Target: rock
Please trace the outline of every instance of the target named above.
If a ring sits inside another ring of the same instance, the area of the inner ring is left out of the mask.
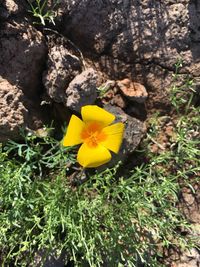
[[[104,108],[108,111],[112,113],[116,116],[116,121],[114,122],[123,122],[125,125],[125,130],[123,138],[123,141],[120,150],[118,154],[113,154],[112,159],[109,163],[104,165],[102,168],[104,168],[111,167],[116,165],[118,161],[125,161],[131,153],[133,153],[143,137],[146,132],[146,128],[145,123],[138,120],[126,114],[121,108],[109,105],[106,105]]]
[[[130,100],[135,101],[139,103],[144,103],[148,96],[147,92],[144,86],[139,83],[133,82],[129,79],[128,80],[127,78],[117,82],[117,84],[119,88],[126,97]]]
[[[118,0],[108,1],[94,1],[86,0],[79,3],[79,0],[75,0],[72,6],[68,6],[64,14],[64,24],[63,22],[64,31],[68,34],[73,32],[72,36],[74,41],[83,40],[83,44],[84,48],[91,49],[99,54],[106,53],[110,53],[116,58],[121,59],[127,62],[137,62],[144,59],[148,61],[154,58],[167,64],[172,68],[171,62],[165,62],[159,55],[165,55],[169,59],[178,60],[174,56],[180,51],[184,51],[189,48],[189,23],[190,15],[189,8],[196,9],[191,5],[189,0],[182,1],[182,3],[171,3],[164,1],[152,1],[144,0],[135,2]],[[165,50],[164,47],[169,47],[169,50]],[[64,0],[60,3],[63,5]]]
[[[121,94],[119,94],[118,90],[115,86],[115,85],[113,86],[100,97],[101,99],[102,104],[105,105],[109,104],[117,106],[123,109],[126,108],[127,104],[127,102]]]
[[[146,102],[146,107],[148,111],[149,114],[154,114],[155,110],[160,112],[162,114],[166,114],[171,109],[170,92],[171,87],[172,89],[173,83],[173,73],[163,69],[162,67],[156,66],[155,65],[150,67],[147,71],[146,79],[146,83],[145,83],[148,87],[148,99]],[[184,75],[182,75],[178,78],[180,78]],[[176,82],[176,86],[177,84],[177,80]]]
[[[126,108],[126,101],[124,99],[120,94],[117,94],[111,99],[110,104],[115,105],[123,109]]]
[[[15,140],[19,140],[23,138],[20,134],[20,128],[28,130],[34,130],[41,129],[46,122],[48,121],[47,117],[46,110],[41,107],[38,103],[27,98],[24,94],[22,90],[18,87],[9,83],[7,80],[0,78],[0,142],[6,141],[9,139]],[[50,113],[48,111],[48,117],[50,117]]]
[[[41,249],[35,253],[33,260],[34,261],[27,266],[30,267],[42,267],[40,266],[47,267],[64,267],[69,261],[68,255],[64,251],[58,256],[55,249],[50,252],[45,250],[46,249]]]
[[[63,20],[62,25],[63,33],[76,43],[84,52],[84,54],[89,54],[90,58],[95,58],[95,66],[108,75],[110,79],[123,79],[124,75],[132,79],[136,82],[143,83],[147,89],[151,88],[153,93],[149,92],[150,96],[154,96],[157,91],[160,95],[157,106],[162,109],[162,103],[167,102],[168,96],[168,89],[171,87],[172,73],[179,58],[183,59],[183,65],[179,71],[182,73],[190,73],[196,77],[200,77],[200,52],[199,48],[200,38],[200,5],[198,1],[183,0],[179,1],[167,0],[156,0],[126,1],[119,0],[105,1],[93,0],[95,1],[85,0],[80,2],[79,0],[69,1],[71,4],[65,4],[66,1],[60,0],[60,6],[62,9]]]
[[[97,75],[95,71],[91,68],[89,68],[78,75],[73,79],[66,90],[66,99],[65,106],[69,108],[74,111],[80,112],[81,107],[85,105],[92,104],[94,103],[97,97],[97,89],[96,85]]]
[[[81,67],[81,62],[78,57],[74,55],[62,44],[57,43],[52,46],[49,43],[49,48],[47,66],[47,71],[44,72],[43,77],[43,83],[46,89],[47,93],[53,101],[57,102],[58,103],[62,103],[66,101],[66,95],[65,93],[66,89],[75,76],[81,73],[82,65]]]
[[[196,248],[192,248],[192,249],[184,251],[179,257],[179,259],[173,262],[170,266],[171,267],[199,267],[200,261],[200,255],[197,249]]]
[[[42,89],[41,77],[46,57],[46,48],[45,41],[41,33],[26,22],[21,23],[11,20],[2,24],[0,30],[0,65],[1,93],[1,112],[0,117],[1,121],[0,123],[1,127],[0,140],[5,141],[9,139],[17,140],[22,139],[19,132],[19,128],[29,128],[34,130],[42,127],[43,124],[47,122],[46,117],[46,110],[40,106],[40,96]],[[14,4],[13,8],[17,8]],[[12,2],[17,4],[17,1]]]
[[[199,207],[200,199],[200,183],[197,183],[195,187],[195,193],[190,190],[192,189],[185,187],[182,190],[182,198],[181,198],[179,203],[179,207],[188,220],[194,223],[199,223],[200,219]]]
[[[0,28],[0,67],[0,76],[7,80],[10,84],[20,86],[24,94],[32,99],[38,98],[39,93],[41,89],[41,74],[45,64],[46,56],[47,51],[44,38],[41,33],[34,28],[26,22],[22,23],[16,23],[7,22]]]
[[[26,11],[28,7],[26,1],[24,0],[4,0],[1,7],[0,12],[0,19],[5,20],[14,15],[14,16],[20,13],[25,12],[25,9]]]
[[[23,92],[15,86],[11,85],[8,81],[1,79],[0,80],[0,142],[5,141],[9,139],[18,139],[19,135],[19,128],[25,125],[25,119],[26,121],[28,115],[28,111],[22,102],[23,94]]]
[[[8,12],[12,14],[16,14],[18,11],[19,7],[17,3],[15,2],[17,1],[9,0],[5,0],[4,5],[4,6],[7,10]]]
[[[82,1],[77,0],[73,1],[73,5],[69,6],[64,14],[64,18],[63,29],[66,35],[70,35],[73,31],[72,37],[76,44],[78,40],[82,40],[84,42],[81,42],[84,49],[92,49],[93,52],[97,52],[98,54],[103,53],[112,40],[117,37],[117,32],[119,32],[126,22],[127,14],[120,9],[122,2],[121,0],[113,1],[102,1],[96,0],[92,1],[88,0]],[[60,5],[63,5],[64,0],[62,0]]]

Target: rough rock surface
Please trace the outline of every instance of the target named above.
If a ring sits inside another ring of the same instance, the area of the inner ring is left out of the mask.
[[[71,35],[74,41],[82,40],[81,42],[86,50],[92,49],[96,53],[100,55],[109,55],[117,59],[130,63],[150,63],[159,65],[166,69],[172,69],[178,58],[182,58],[185,64],[185,70],[190,69],[194,75],[199,75],[200,69],[200,64],[198,60],[200,55],[200,51],[197,51],[200,33],[199,26],[199,15],[200,5],[198,1],[183,0],[178,3],[175,1],[156,0],[126,1],[119,0],[105,1],[93,1],[87,0],[83,1],[75,0],[71,6],[68,5],[67,11],[64,15],[64,29],[65,33]],[[197,43],[190,43],[193,39]]]
[[[71,109],[72,110],[79,112],[82,106],[94,103],[96,99],[97,95],[97,90],[96,85],[97,75],[95,71],[91,68],[89,68],[78,75],[73,79],[66,90],[66,100],[65,105]]]
[[[118,154],[113,154],[112,161],[107,164],[105,164],[103,168],[114,166],[118,161],[122,161],[122,162],[127,159],[130,154],[133,153],[136,148],[139,144],[142,138],[146,132],[146,128],[145,123],[126,114],[121,108],[113,106],[107,105],[106,104],[105,109],[110,112],[116,116],[116,122],[122,122],[125,124],[125,128],[122,145]]]
[[[0,76],[8,80],[11,84],[20,86],[26,96],[37,99],[41,85],[41,74],[44,67],[46,56],[47,51],[45,43],[44,38],[40,32],[27,23],[8,22],[1,26],[0,33],[0,66],[4,66],[0,68]]]
[[[7,81],[2,79],[0,79],[0,141],[4,141],[8,139],[16,139],[16,136],[20,135],[19,134],[19,127],[25,126],[24,125],[24,124],[28,114],[28,111],[22,103],[23,95],[22,91],[16,87],[12,85]]]
[[[71,81],[72,81],[74,77],[80,73],[82,68],[80,59],[76,56],[71,53],[63,44],[54,44],[52,47],[49,43],[48,59],[47,64],[47,71],[44,72],[43,77],[43,82],[46,89],[47,93],[50,97],[52,99],[56,102],[61,103],[65,102],[66,95],[65,93],[66,89]]]
[[[121,0],[102,1],[96,0],[92,1],[88,0],[78,1],[80,0],[68,1],[61,0],[60,3],[60,15],[63,16],[62,23],[63,33],[76,43],[94,61],[95,66],[100,69],[112,79],[122,79],[128,77],[137,82],[144,84],[149,93],[150,97],[156,97],[155,107],[164,110],[168,105],[168,90],[171,86],[172,78],[172,72],[178,59],[182,59],[183,65],[179,72],[184,73],[189,73],[193,76],[200,77],[200,2],[195,0],[183,0],[179,1],[173,0],[143,0],[139,1]]]
[[[3,0],[1,4],[2,5],[0,11],[0,18],[1,20],[5,20],[9,17],[11,16],[15,16],[17,14],[25,12],[26,9],[27,11],[27,2],[24,0]]]
[[[0,143],[9,139],[16,140],[23,138],[20,134],[20,128],[34,130],[40,129],[46,121],[46,111],[36,102],[32,101],[26,97],[20,87],[10,84],[7,80],[0,78]]]
[[[28,127],[34,129],[41,126],[44,117],[40,105],[41,75],[44,65],[46,57],[46,48],[44,39],[41,33],[39,32],[26,22],[20,23],[12,21],[9,21],[2,24],[0,28],[0,65],[1,93],[1,123],[0,140],[2,141],[10,138],[13,139],[19,139],[19,126]]]
[[[169,254],[169,258],[171,261],[166,262],[167,266],[172,267],[199,267],[200,261],[200,256],[198,250],[199,249],[193,248],[192,249],[184,251],[183,253],[178,253],[174,251],[170,252]]]
[[[122,80],[117,82],[117,84],[120,89],[124,95],[128,98],[133,101],[135,101],[139,103],[144,103],[148,96],[147,92],[145,88],[142,84],[134,82],[133,82],[129,79],[124,79]]]
[[[167,261],[166,264],[166,266],[173,267],[199,267],[200,261],[200,256],[198,250],[199,249],[193,248],[192,249],[184,251],[183,253],[177,253],[177,252],[172,250],[171,252],[169,249],[169,259],[172,261]]]

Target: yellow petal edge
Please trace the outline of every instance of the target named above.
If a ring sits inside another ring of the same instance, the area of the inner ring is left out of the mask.
[[[77,159],[80,165],[84,167],[91,168],[93,168],[98,167],[110,161],[111,159],[111,155],[108,149],[100,145],[99,145],[95,148],[91,148],[87,146],[87,144],[83,143],[85,144],[82,144],[78,152]]]
[[[105,127],[103,130],[107,137],[105,141],[101,142],[101,146],[102,145],[108,149],[114,152],[114,153],[118,153],[122,142],[124,130],[124,124],[120,122],[115,124],[114,124],[110,126]]]
[[[87,122],[94,121],[99,122],[103,125],[101,126],[107,126],[112,123],[115,119],[115,116],[109,112],[95,105],[89,105],[82,107],[81,112],[81,113],[83,121],[87,123]]]
[[[63,139],[63,146],[72,146],[80,144],[83,142],[81,137],[81,133],[83,129],[85,126],[85,124],[81,119],[74,115],[72,115],[72,116],[69,123],[66,134]]]

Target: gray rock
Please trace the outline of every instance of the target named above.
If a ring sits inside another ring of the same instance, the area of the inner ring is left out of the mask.
[[[90,49],[99,54],[107,53],[117,59],[132,63],[144,61],[149,62],[156,59],[158,63],[170,68],[175,63],[180,52],[189,51],[190,39],[189,33],[190,19],[195,19],[190,17],[190,10],[196,10],[191,1],[187,0],[177,3],[177,1],[159,1],[155,0],[151,1],[147,0],[137,1],[133,2],[128,0],[126,1],[117,0],[111,1],[101,1],[97,0],[93,1],[87,0],[83,1],[75,0],[73,5],[67,9],[64,15],[64,31],[68,34],[73,31],[73,37],[74,41],[82,40],[83,48]],[[195,30],[198,30],[197,25],[195,25]]]
[[[146,130],[145,123],[140,121],[139,120],[132,117],[125,113],[121,108],[113,106],[107,105],[104,108],[116,116],[116,121],[114,122],[123,122],[125,125],[125,130],[123,138],[123,141],[120,150],[118,154],[113,154],[112,159],[109,163],[104,165],[102,168],[112,167],[115,166],[118,161],[125,161],[131,153],[133,153],[139,144],[141,140],[146,132]]]
[[[48,60],[47,63],[47,71],[44,72],[43,77],[43,83],[46,89],[47,93],[55,102],[62,103],[66,101],[66,96],[65,91],[69,84],[73,79],[73,78],[81,72],[81,62],[78,57],[72,54],[64,45],[60,44],[53,44],[55,45],[51,47],[49,44]]]
[[[85,105],[92,104],[94,103],[97,97],[97,86],[96,88],[97,74],[91,67],[80,74],[75,77],[69,85],[66,91],[66,100],[65,105],[69,108],[74,111],[80,112],[81,107]]]

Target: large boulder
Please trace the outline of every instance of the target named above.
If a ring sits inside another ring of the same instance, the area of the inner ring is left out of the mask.
[[[183,72],[188,69],[195,75],[199,75],[200,69],[200,65],[198,61],[200,54],[198,47],[200,40],[200,27],[199,13],[200,5],[195,1],[184,0],[177,2],[178,1],[152,0],[130,1],[114,0],[110,1],[86,0],[83,1],[75,0],[71,6],[66,9],[63,26],[65,34],[69,36],[78,44],[88,51],[90,50],[103,58],[107,55],[127,63],[136,64],[154,64],[163,67],[163,69],[173,70],[174,65],[180,57],[183,59],[184,65]]]
[[[1,24],[0,31],[0,93],[0,141],[4,141],[8,139],[20,139],[19,127],[35,129],[41,127],[44,120],[44,114],[39,102],[41,102],[40,95],[42,91],[42,71],[45,65],[47,50],[44,38],[41,33],[26,22],[20,22],[9,20]],[[13,1],[5,1],[10,3],[7,7],[10,12],[17,12],[18,8],[17,4]]]
[[[189,74],[194,77],[200,77],[200,5],[198,1],[192,0],[182,0],[177,2],[176,0],[144,0],[138,1],[122,0],[100,1],[99,0],[67,1],[61,0],[58,10],[58,18],[63,34],[70,38],[93,62],[96,68],[102,70],[109,78],[116,79],[123,79],[127,77],[135,81],[144,84],[148,91],[150,98],[156,98],[156,108],[164,110],[170,106],[168,92],[173,83],[172,75],[175,68],[175,64],[181,59],[182,63],[179,72],[183,74]]]
[[[0,76],[8,80],[11,84],[20,86],[25,95],[32,98],[37,98],[39,93],[41,89],[41,76],[44,66],[46,59],[47,50],[44,38],[41,33],[34,28],[26,22],[20,23],[10,21],[3,24],[0,30],[0,67]]]

